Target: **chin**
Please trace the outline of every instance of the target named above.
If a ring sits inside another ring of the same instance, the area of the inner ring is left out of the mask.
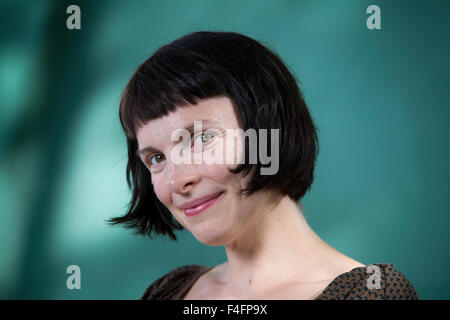
[[[229,237],[228,237],[224,234],[220,234],[216,232],[207,232],[204,231],[200,232],[194,232],[192,233],[193,235],[200,243],[211,246],[222,246],[226,244]]]

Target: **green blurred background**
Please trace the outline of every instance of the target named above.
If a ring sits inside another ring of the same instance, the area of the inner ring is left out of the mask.
[[[106,225],[105,219],[125,213],[130,196],[125,180],[126,141],[120,127],[117,110],[121,91],[137,67],[160,46],[192,31],[207,30],[240,32],[263,42],[280,55],[296,76],[319,130],[320,149],[314,185],[302,202],[306,218],[317,233],[338,250],[363,263],[392,263],[410,279],[422,299],[450,299],[450,222],[449,161],[450,39],[449,2],[445,1],[225,1],[8,1],[0,4],[0,299],[138,299],[152,281],[174,268],[186,264],[216,265],[227,259],[223,247],[209,247],[199,243],[186,231],[181,233],[177,244],[165,239],[152,240],[132,235],[132,231]],[[381,7],[381,30],[368,30],[366,8],[373,3]],[[81,7],[81,30],[68,30],[66,9],[72,3]],[[73,264],[81,267],[81,290],[68,290],[66,268]]]

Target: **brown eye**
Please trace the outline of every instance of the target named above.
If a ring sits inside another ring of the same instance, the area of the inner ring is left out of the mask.
[[[157,154],[152,156],[149,159],[149,161],[150,165],[154,165],[158,164],[166,159],[165,158],[162,154]]]

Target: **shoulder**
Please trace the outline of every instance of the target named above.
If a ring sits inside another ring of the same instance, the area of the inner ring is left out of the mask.
[[[358,300],[419,300],[418,294],[413,286],[403,273],[396,269],[392,264],[378,263],[356,268],[348,272],[342,274],[333,280],[332,282],[320,296],[320,299],[335,299]]]
[[[384,300],[418,300],[419,298],[417,293],[415,289],[411,283],[403,273],[396,269],[393,265],[389,264],[382,264],[382,268],[379,269],[383,274],[382,279],[385,282],[380,284],[384,287]],[[376,275],[377,270],[371,272]]]
[[[192,279],[196,275],[200,272],[206,269],[207,267],[200,265],[184,265],[176,268],[167,273],[150,284],[142,296],[140,300],[166,300],[170,299],[177,294],[180,289],[182,289],[184,284]]]

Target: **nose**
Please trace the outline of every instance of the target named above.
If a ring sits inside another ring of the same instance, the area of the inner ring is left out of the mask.
[[[195,185],[201,179],[194,165],[178,164],[171,163],[169,169],[167,184],[168,189],[175,193],[179,193],[180,194],[189,192]]]

